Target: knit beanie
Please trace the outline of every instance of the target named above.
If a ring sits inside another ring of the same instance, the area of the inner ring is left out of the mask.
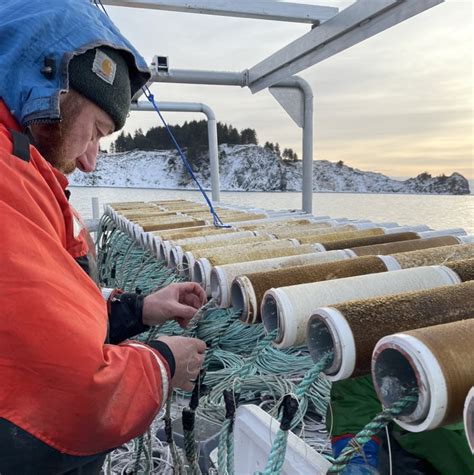
[[[71,59],[69,63],[69,86],[94,103],[109,115],[114,122],[116,131],[123,127],[129,111],[131,100],[131,91],[129,71],[126,61],[119,51],[109,47],[102,46],[87,51]]]

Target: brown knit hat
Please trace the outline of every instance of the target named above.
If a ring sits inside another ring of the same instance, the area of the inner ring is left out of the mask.
[[[126,61],[119,51],[109,47],[101,46],[74,57],[69,61],[69,86],[93,102],[110,116],[114,122],[116,131],[123,127],[129,111],[131,99],[131,92],[129,70]]]

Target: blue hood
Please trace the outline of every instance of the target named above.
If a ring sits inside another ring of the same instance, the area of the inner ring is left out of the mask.
[[[132,95],[146,83],[150,76],[148,68],[145,61],[106,15],[87,0],[1,0],[0,5],[0,96],[20,124],[24,126],[36,122],[56,121],[60,119],[59,102],[60,93],[69,90],[67,69],[71,58],[97,46],[106,45],[122,51],[129,67]],[[53,75],[46,75],[41,72],[45,65],[45,61],[53,66]]]

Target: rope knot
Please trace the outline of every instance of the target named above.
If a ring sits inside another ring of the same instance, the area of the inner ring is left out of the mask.
[[[195,412],[189,408],[183,408],[182,415],[182,421],[183,431],[190,432],[194,430],[195,422]]]
[[[233,421],[235,417],[236,405],[236,403],[239,399],[240,395],[237,393],[234,394],[232,391],[228,390],[224,390],[223,393],[226,411],[226,413],[225,418],[230,420]]]
[[[283,400],[280,406],[282,413],[280,428],[283,431],[288,431],[290,428],[294,417],[299,407],[299,401],[290,394],[284,396]]]

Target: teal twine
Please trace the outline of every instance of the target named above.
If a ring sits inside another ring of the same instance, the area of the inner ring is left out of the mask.
[[[229,419],[225,419],[222,426],[220,433],[218,447],[218,463],[219,475],[231,475],[228,470],[229,465],[228,464],[228,435],[231,427],[232,421]]]
[[[379,414],[360,431],[354,436],[338,457],[334,460],[333,465],[329,468],[328,473],[340,473],[346,466],[356,452],[376,434],[379,432],[398,415],[402,413],[409,405],[416,403],[418,399],[417,396],[411,395],[406,395],[390,407],[385,409]]]
[[[291,426],[296,410],[288,422],[287,420],[284,429],[280,428],[274,440],[267,463],[263,472],[263,475],[278,475],[280,472],[284,462],[286,453],[288,435],[288,431]],[[320,374],[327,366],[333,356],[332,352],[325,354],[320,360],[320,361],[307,371],[297,387],[295,392],[296,402],[300,405],[302,400],[307,398],[308,389],[318,380]]]

